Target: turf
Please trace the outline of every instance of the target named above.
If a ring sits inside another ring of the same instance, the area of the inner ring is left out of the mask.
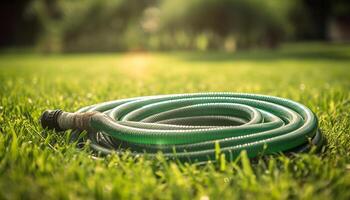
[[[0,57],[0,199],[133,199],[221,199],[225,198],[270,199],[350,199],[350,46],[318,43],[284,45],[280,50],[260,50],[235,53],[209,52],[127,53],[50,55],[21,52],[3,52]],[[328,142],[320,153],[301,154],[290,157],[282,155],[269,156],[253,160],[248,160],[244,153],[234,162],[209,163],[204,165],[186,164],[165,161],[161,155],[153,160],[146,157],[133,158],[126,153],[122,156],[112,155],[98,159],[91,157],[89,148],[77,149],[74,144],[68,144],[69,133],[57,134],[51,131],[44,132],[37,121],[41,113],[45,109],[60,108],[67,111],[74,111],[81,107],[104,101],[134,96],[208,91],[224,91],[258,93],[285,97],[302,103],[311,108],[319,118],[320,127]]]

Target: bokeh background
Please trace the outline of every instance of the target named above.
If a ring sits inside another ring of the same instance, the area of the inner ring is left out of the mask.
[[[11,1],[2,1],[0,9],[0,48],[5,49],[13,47],[27,48],[41,52],[87,52],[110,51],[151,51],[174,50],[221,50],[231,52],[243,49],[260,48],[276,48],[283,42],[289,41],[322,40],[337,42],[345,42],[350,40],[350,4],[348,0],[295,0],[291,1],[269,0],[175,0],[86,0],[82,1],[60,0],[15,0]]]

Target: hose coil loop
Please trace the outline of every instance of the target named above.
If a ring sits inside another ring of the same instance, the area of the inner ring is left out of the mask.
[[[318,128],[318,121],[312,111],[303,105],[287,99],[265,95],[236,93],[194,93],[192,94],[181,94],[140,97],[106,102],[82,108],[77,113],[97,111],[104,113],[103,117],[91,117],[90,124],[94,131],[89,131],[87,137],[91,142],[91,147],[97,151],[107,154],[113,151],[119,153],[124,152],[126,148],[134,155],[146,153],[153,157],[159,150],[167,157],[175,157],[182,160],[195,160],[199,161],[215,159],[215,145],[219,143],[221,151],[227,159],[234,160],[242,150],[247,150],[248,157],[255,157],[260,154],[267,154],[291,151],[304,151],[310,148],[310,138],[315,145],[320,145],[322,138]]]

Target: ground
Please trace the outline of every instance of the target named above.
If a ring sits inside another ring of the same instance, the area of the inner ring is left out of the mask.
[[[278,50],[260,50],[236,53],[204,52],[181,52],[151,53],[139,52],[127,53],[51,55],[8,51],[0,54],[0,199],[92,199],[96,198],[117,199],[221,199],[225,198],[272,199],[350,199],[350,45],[309,43],[307,44],[285,44]],[[136,159],[126,154],[122,156],[113,155],[98,159],[91,158],[88,148],[78,149],[68,142],[69,133],[60,134],[50,131],[44,133],[38,122],[40,114],[46,109],[60,108],[67,111],[74,111],[83,106],[114,99],[146,95],[197,92],[208,91],[250,92],[285,97],[302,103],[312,109],[319,118],[320,127],[328,142],[320,153],[313,152],[289,157],[283,155],[266,157],[255,160],[249,160],[244,156],[239,157],[236,161],[222,165],[211,163],[201,166],[164,161],[161,155],[153,160],[141,157]]]

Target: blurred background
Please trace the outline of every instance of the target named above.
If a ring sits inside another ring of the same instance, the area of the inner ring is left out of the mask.
[[[0,49],[19,48],[29,48],[36,51],[48,53],[55,52],[89,52],[112,51],[152,51],[175,50],[218,50],[232,52],[243,49],[262,48],[277,48],[282,42],[291,41],[319,41],[346,42],[350,40],[350,0],[295,0],[291,1],[271,0],[134,0],[86,0],[82,1],[62,0],[13,0],[11,1],[2,1],[0,9]]]

